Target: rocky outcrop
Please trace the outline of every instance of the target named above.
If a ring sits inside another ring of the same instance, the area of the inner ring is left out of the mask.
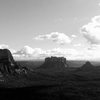
[[[68,65],[66,59],[67,58],[61,57],[48,57],[44,59],[46,60],[45,61],[42,66],[39,66],[42,68],[49,69],[62,70],[66,68],[67,66],[68,68]]]
[[[0,72],[3,74],[14,74],[15,73],[15,69],[18,68],[17,63],[15,62],[11,53],[10,50],[6,49],[0,49]]]
[[[89,71],[95,68],[88,60],[84,65],[79,68],[80,70],[85,71]]]
[[[16,74],[23,75],[28,74],[26,73],[33,71],[31,70],[24,65],[23,65],[19,63],[17,64],[19,67],[20,68],[14,70],[18,73]]]

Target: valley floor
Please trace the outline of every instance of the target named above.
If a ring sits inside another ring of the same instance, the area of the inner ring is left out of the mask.
[[[29,73],[25,76],[6,76],[5,78],[1,77],[2,80],[4,79],[5,80],[0,82],[0,98],[7,99],[7,98],[16,100],[21,99],[25,99],[34,100],[32,99],[39,100],[100,100],[100,74],[99,72],[97,73],[96,74],[91,72],[86,74],[86,72],[80,72],[74,71],[72,72],[67,73],[65,72],[60,72],[52,73],[51,75],[46,73],[41,72],[33,72]],[[91,75],[87,77],[87,74]],[[97,78],[96,76],[97,74]]]

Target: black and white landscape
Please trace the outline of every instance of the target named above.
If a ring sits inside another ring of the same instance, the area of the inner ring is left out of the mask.
[[[13,100],[17,99],[40,100],[100,100],[100,0],[0,0],[0,99],[13,99]]]
[[[45,58],[45,61],[20,61],[15,61],[12,56],[9,50],[7,49],[1,49],[0,54],[0,92],[1,98],[5,99],[9,98],[10,99],[32,99],[51,100],[76,100],[74,99],[83,100],[99,100],[100,98],[100,66],[95,66],[88,61],[84,62],[83,63],[83,65],[79,67],[72,67],[69,65],[73,63],[74,65],[78,63],[82,63],[83,62],[77,61],[75,62],[66,60],[66,58],[62,57],[49,57]]]

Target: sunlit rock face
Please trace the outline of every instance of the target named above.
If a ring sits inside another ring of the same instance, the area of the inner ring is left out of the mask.
[[[11,54],[10,50],[6,49],[0,49],[0,72],[4,74],[11,74],[15,72],[15,68],[17,68],[18,67],[16,63],[13,58],[12,54]]]
[[[66,59],[67,58],[61,57],[48,57],[44,59],[46,60],[45,61],[44,64],[40,67],[42,68],[49,69],[53,69],[57,70],[58,69],[62,70],[66,68],[67,66],[68,68],[68,65]]]

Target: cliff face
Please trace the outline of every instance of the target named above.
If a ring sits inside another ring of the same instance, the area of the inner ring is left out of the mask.
[[[18,67],[16,63],[13,58],[12,54],[11,54],[10,50],[6,49],[0,49],[0,72],[4,74],[11,74],[15,73],[15,67]]]
[[[61,57],[48,57],[44,59],[46,60],[45,61],[41,67],[41,68],[52,69],[52,68],[55,69],[60,69],[61,70],[67,68],[65,67],[69,67],[68,66],[66,59],[67,58]]]

